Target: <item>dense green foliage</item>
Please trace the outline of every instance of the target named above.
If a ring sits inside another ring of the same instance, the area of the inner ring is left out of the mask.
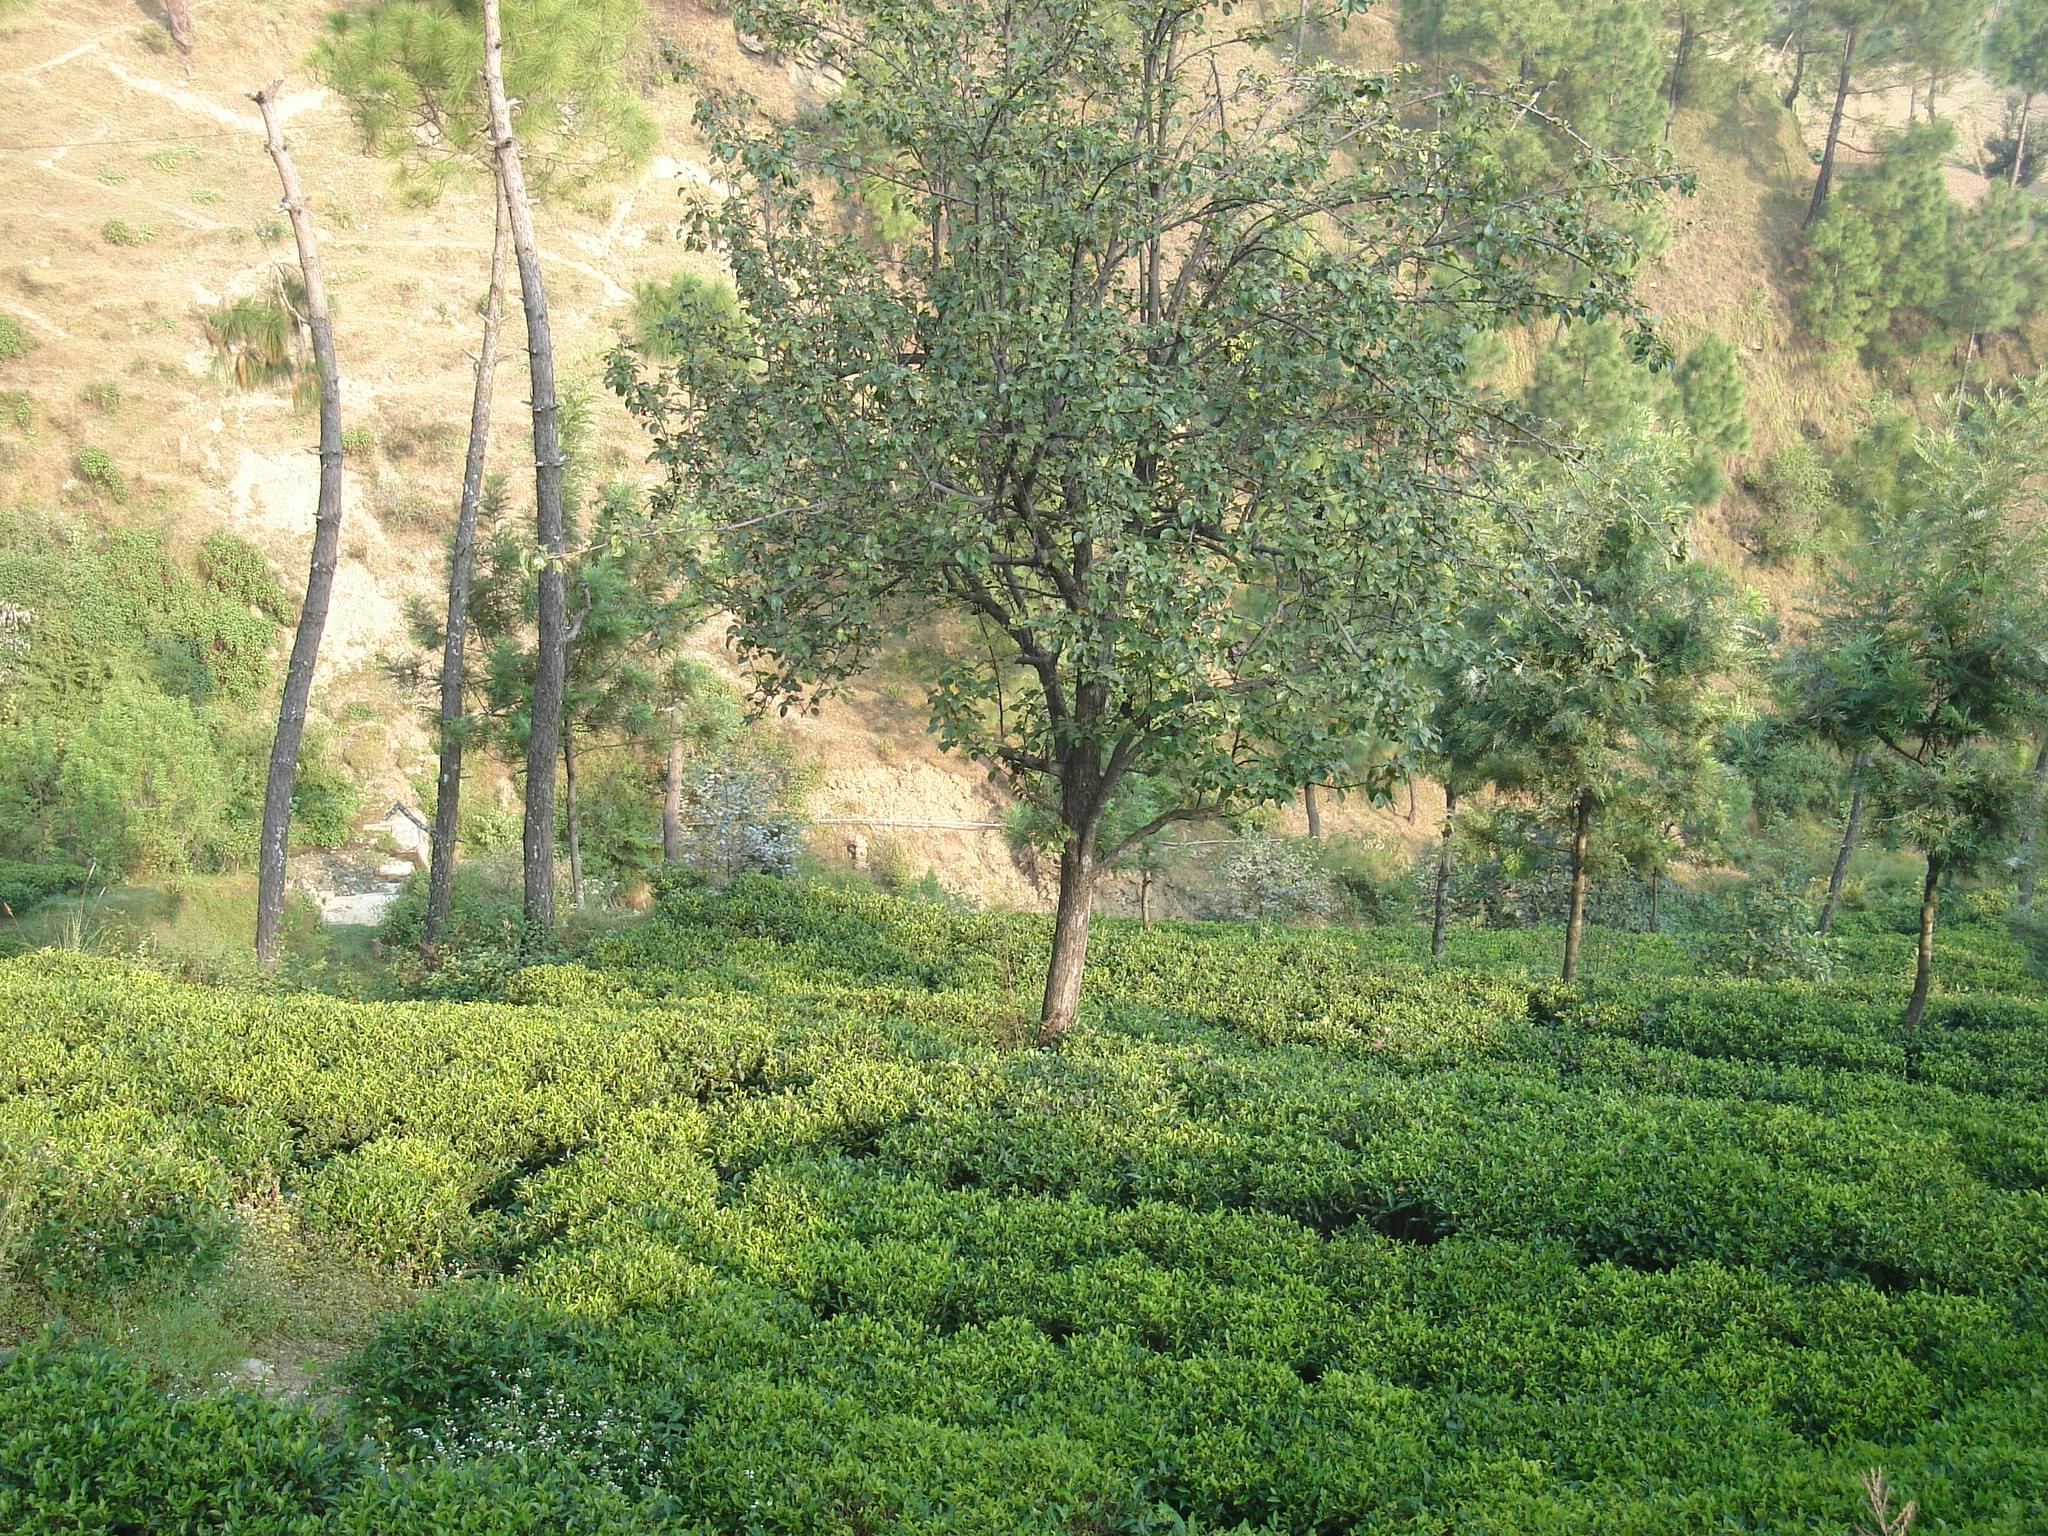
[[[101,878],[245,863],[253,852],[252,811],[262,791],[261,703],[274,673],[273,650],[291,606],[258,550],[223,531],[204,540],[194,573],[155,532],[126,530],[103,534],[20,515],[0,520],[0,605],[26,617],[9,624],[0,698],[0,858],[97,866]],[[301,837],[329,843],[347,834],[354,796],[316,753],[302,775]]]
[[[2048,290],[2048,274],[2032,240],[2033,216],[2026,202],[1995,186],[1978,207],[1966,209],[1951,199],[1942,176],[1942,158],[1954,148],[1955,132],[1946,125],[1911,126],[1889,144],[1874,169],[1846,178],[1811,232],[1807,279],[1801,298],[1807,325],[1823,343],[1877,354],[1922,351],[1934,342],[1974,341],[2014,330],[2039,307]]]
[[[342,100],[365,151],[391,162],[397,184],[418,201],[432,202],[450,181],[487,172],[492,156],[482,71],[483,35],[477,0],[376,0],[330,13],[328,33],[311,56],[311,68]],[[646,13],[640,0],[506,0],[501,8],[507,93],[520,103],[519,134],[528,175],[538,188],[587,186],[615,178],[643,164],[654,144],[654,125],[638,97],[636,71]]]
[[[1960,923],[1950,984],[1916,1037],[1895,1026],[1910,941],[1861,917],[1845,925],[1844,968],[1830,987],[1699,979],[1673,940],[1637,939],[1581,994],[1528,980],[1550,939],[1456,932],[1447,970],[1413,964],[1419,934],[1109,925],[1097,936],[1098,999],[1058,1053],[1017,1049],[1045,925],[747,880],[722,895],[673,890],[658,915],[573,964],[517,974],[495,1004],[369,1004],[196,990],[136,971],[49,955],[0,966],[0,1142],[17,1207],[15,1315],[125,1280],[192,1285],[243,1232],[236,1202],[275,1189],[294,1223],[378,1265],[445,1279],[353,1357],[329,1419],[231,1394],[168,1400],[133,1369],[57,1336],[0,1366],[0,1440],[0,1524],[42,1530],[89,1518],[161,1531],[330,1531],[1329,1531],[1586,1533],[1738,1528],[1840,1534],[1857,1512],[1858,1471],[1882,1463],[1935,1530],[2033,1536],[2047,1468],[2047,1012],[2002,926]]]

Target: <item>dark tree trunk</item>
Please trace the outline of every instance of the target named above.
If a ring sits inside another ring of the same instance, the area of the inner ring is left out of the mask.
[[[583,900],[583,877],[577,792],[576,763],[573,751],[573,730],[565,720],[561,732],[566,827],[570,864],[571,906],[580,910]]]
[[[1793,78],[1782,100],[1782,104],[1788,109],[1794,108],[1803,86],[1803,80],[1808,54],[1803,35],[1801,33],[1795,55],[1795,70]]]
[[[1039,1034],[1040,1044],[1054,1043],[1071,1028],[1078,1011],[1092,911],[1092,897],[1097,871],[1094,859],[1092,833],[1071,835],[1061,854],[1059,888],[1052,946],[1048,967]]]
[[[2016,131],[2012,163],[2008,183],[2015,188],[2019,186],[2026,156],[2030,125],[2031,110],[2034,94],[2031,90],[2024,94]]]
[[[680,812],[682,775],[684,752],[680,735],[669,741],[665,770],[662,820],[663,862],[672,865],[681,862],[682,844]]]
[[[1576,982],[1583,934],[1587,881],[1587,856],[1592,808],[1592,791],[1581,789],[1574,806],[1570,867],[1569,906],[1561,977],[1565,983]]]
[[[1457,794],[1453,785],[1447,781],[1445,785],[1445,812],[1435,876],[1430,954],[1434,960],[1442,957],[1447,933],[1449,895],[1453,868],[1453,836]]]
[[[531,206],[503,82],[498,0],[482,0],[486,80],[494,145],[520,281],[528,340],[535,471],[536,538],[542,563],[538,578],[537,651],[527,758],[526,800],[523,833],[523,910],[529,928],[544,932],[554,925],[555,780],[566,680],[567,624],[564,557],[563,458],[548,308]]]
[[[1303,785],[1302,793],[1307,825],[1307,835],[1312,840],[1321,840],[1322,830],[1317,788],[1314,784]]]
[[[1841,894],[1859,837],[1867,790],[1866,780],[1871,756],[1870,748],[1856,753],[1851,765],[1852,795],[1843,835],[1830,875],[1816,933],[1823,937],[1828,935],[1838,911]]]
[[[1909,1032],[1916,1030],[1924,1016],[1932,981],[1934,936],[1941,861],[1938,855],[1929,853],[1927,862],[1916,949],[1916,969],[1914,985],[1902,1022],[1902,1027]]]
[[[1417,791],[1414,779],[1411,774],[1407,779],[1408,803],[1406,813],[1406,820],[1412,825],[1417,818],[1418,812],[1418,804]]]
[[[2039,833],[2044,813],[2048,808],[2048,732],[2044,732],[2039,739],[2032,777],[2032,792],[2018,856],[2016,907],[2022,913],[2030,911],[2036,886]]]
[[[1847,97],[1851,84],[1858,29],[1852,25],[1846,30],[1839,62],[1835,93],[1821,161],[1811,199],[1802,226],[1809,227],[1818,216],[1830,190]]]
[[[275,960],[284,903],[287,848],[294,786],[307,709],[337,567],[342,515],[343,458],[340,381],[319,253],[304,198],[275,114],[274,101],[280,82],[273,81],[253,97],[263,117],[268,151],[278,173],[304,279],[306,307],[319,385],[319,489],[307,586],[286,671],[275,734],[269,760],[259,840],[259,876],[254,942],[258,959],[267,964]]]
[[[468,601],[474,561],[476,523],[482,494],[503,298],[508,229],[502,190],[495,199],[494,239],[481,342],[477,356],[468,444],[450,559],[443,662],[440,683],[440,748],[427,903],[422,930],[421,950],[431,959],[449,916],[458,843],[465,717],[464,695]]]
[[[1688,62],[1694,38],[1693,17],[1689,9],[1679,14],[1679,28],[1667,97],[1667,119],[1664,130],[1664,138],[1668,140],[1681,102],[1683,72]]]

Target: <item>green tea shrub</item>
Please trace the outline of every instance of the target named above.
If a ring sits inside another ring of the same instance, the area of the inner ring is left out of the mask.
[[[1815,915],[1799,877],[1766,871],[1734,887],[1695,919],[1700,929],[1701,960],[1707,969],[1754,979],[1828,981],[1834,964],[1834,945],[1815,932]]]
[[[300,1189],[301,1208],[312,1230],[337,1235],[377,1262],[397,1266],[425,1277],[477,1243],[483,1229],[470,1210],[489,1181],[490,1170],[431,1136],[384,1136],[325,1161]]]
[[[165,1396],[146,1374],[103,1351],[52,1335],[33,1341],[0,1365],[0,1528],[24,1532],[84,1531],[178,1533],[233,1530],[248,1536],[280,1536],[311,1529],[349,1480],[366,1476],[359,1449],[324,1436],[308,1414],[243,1394],[176,1399]]]
[[[170,1287],[207,1273],[224,1258],[232,1243],[232,1224],[224,1208],[225,1183],[214,1161],[172,1141],[149,1138],[119,1114],[103,1116],[97,1134],[90,1119],[72,1123],[54,1152],[32,1156],[26,1170],[28,1214],[20,1274],[50,1292],[103,1295],[141,1284]]]
[[[295,1230],[345,1243],[365,1266],[441,1278],[350,1357],[327,1421],[229,1395],[217,1431],[238,1457],[155,1447],[201,1422],[91,1351],[40,1343],[0,1367],[0,1529],[76,1529],[83,1500],[178,1499],[151,1529],[223,1529],[246,1464],[286,1469],[236,1530],[940,1533],[1118,1531],[1844,1531],[1857,1517],[1861,1469],[1878,1463],[1949,1530],[2034,1536],[2036,1489],[2048,1485],[2048,1317],[2040,1306],[2048,1227],[2048,1012],[2001,917],[1966,911],[1950,934],[1985,988],[1939,994],[1913,1036],[1897,1025],[1907,935],[1858,933],[1827,984],[1700,974],[1688,940],[1624,933],[1576,989],[1540,979],[1554,934],[1461,929],[1444,964],[1426,966],[1416,930],[1100,921],[1090,1011],[1057,1051],[1020,1049],[1002,1021],[1019,976],[1035,982],[1047,923],[745,875],[719,890],[679,872],[659,879],[654,913],[562,963],[506,972],[494,1002],[368,1002],[189,984],[71,954],[0,962],[0,1157],[41,1152],[31,1214],[38,1232],[71,1206],[60,1168],[122,1168],[128,1185],[228,1213],[265,1190]],[[39,1238],[23,1295],[91,1296],[92,1265]]]

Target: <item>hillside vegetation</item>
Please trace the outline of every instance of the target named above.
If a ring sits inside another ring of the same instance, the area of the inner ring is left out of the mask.
[[[493,1002],[371,1005],[197,988],[57,955],[0,966],[13,1320],[64,1313],[0,1369],[0,1517],[10,1530],[200,1530],[231,1508],[236,1531],[1505,1531],[1848,1530],[1863,1469],[1881,1464],[1930,1529],[2033,1536],[2048,1483],[2048,1322],[2041,1310],[2048,1236],[2048,1006],[2001,924],[1962,917],[1952,937],[1956,986],[1913,1037],[1891,1024],[1911,942],[1876,916],[1854,919],[1849,973],[1831,987],[1717,980],[1668,939],[1615,944],[1583,995],[1528,979],[1545,959],[1514,935],[1461,935],[1447,969],[1423,970],[1410,933],[1113,925],[1098,936],[1098,1015],[1054,1054],[1019,1048],[1043,926],[749,881],[720,896],[674,889],[651,920],[576,965],[524,971]],[[243,1351],[317,1359],[369,1335],[303,1407],[188,1392]],[[188,1394],[162,1397],[107,1347],[141,1341]],[[426,1285],[387,1317],[365,1299]]]
[[[898,1536],[1680,1536],[2042,1536],[2048,1527],[2048,686],[2048,243],[2039,238],[2047,0],[342,0],[332,10],[261,0],[0,1],[0,1526],[3,1536]]]

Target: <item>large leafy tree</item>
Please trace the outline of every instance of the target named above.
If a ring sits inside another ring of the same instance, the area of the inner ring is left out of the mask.
[[[1525,560],[1468,622],[1473,632],[1487,637],[1494,654],[1466,674],[1460,706],[1459,751],[1499,788],[1529,798],[1567,825],[1569,841],[1569,899],[1562,976],[1568,983],[1577,977],[1593,838],[1599,828],[1630,830],[1633,861],[1647,873],[1668,863],[1688,808],[1705,798],[1699,781],[1714,776],[1710,748],[1725,711],[1712,682],[1739,659],[1739,636],[1722,577],[1686,555],[1691,512],[1681,488],[1683,456],[1668,440],[1640,435],[1547,470],[1535,514],[1523,530]]]
[[[2039,521],[2041,475],[2048,466],[2048,396],[2034,383],[2012,399],[1987,402],[1961,429],[1923,432],[1899,505],[1878,513],[1871,538],[1831,575],[1810,648],[1816,663],[1806,685],[1806,713],[1839,737],[1871,742],[1872,797],[1887,832],[1925,855],[1925,873],[1914,986],[1904,1018],[1909,1029],[1923,1016],[1933,975],[1936,897],[1943,877],[1980,867],[2002,851],[2021,809],[2021,785],[1998,741],[2042,716],[2048,693],[2048,532]]]
[[[953,0],[928,8],[864,2],[841,10],[755,0],[735,12],[745,27],[846,73],[815,131],[768,126],[713,101],[704,120],[735,194],[705,210],[698,232],[725,254],[755,331],[755,365],[708,388],[690,364],[618,383],[649,428],[676,501],[710,520],[719,557],[707,574],[766,693],[790,701],[859,667],[887,626],[909,612],[960,614],[981,637],[934,681],[929,702],[942,740],[992,763],[1058,816],[1061,888],[1041,1020],[1050,1038],[1074,1019],[1098,871],[1162,825],[1288,798],[1301,783],[1344,783],[1350,743],[1418,736],[1424,662],[1456,611],[1472,456],[1491,422],[1467,388],[1465,343],[1501,320],[1626,308],[1632,251],[1588,209],[1614,193],[1653,195],[1667,180],[1587,157],[1544,194],[1508,190],[1498,172],[1503,130],[1552,131],[1541,115],[1462,87],[1423,93],[1409,82],[1322,63],[1306,69],[1206,0]],[[849,229],[820,194],[881,179],[895,187],[906,239]],[[1163,801],[1157,815],[1105,842],[1106,817],[1127,777],[1141,772]]]

